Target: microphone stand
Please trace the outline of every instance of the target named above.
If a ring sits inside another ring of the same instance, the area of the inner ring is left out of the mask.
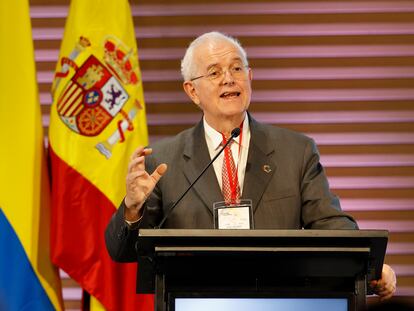
[[[230,137],[222,148],[213,158],[197,177],[190,185],[186,190],[173,204],[167,211],[165,215],[158,226],[154,229],[160,229],[166,220],[173,210],[183,198],[192,188],[197,181],[202,177],[205,172],[212,164],[217,158],[224,150],[230,142],[232,140],[240,135],[240,128],[236,128],[232,130],[231,135]]]

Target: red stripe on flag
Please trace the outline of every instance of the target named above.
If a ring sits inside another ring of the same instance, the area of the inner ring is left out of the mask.
[[[69,115],[69,117],[76,116],[80,113],[81,110],[83,110],[84,106],[79,104],[80,105],[77,105],[76,109],[70,113],[72,114]]]
[[[81,110],[85,107],[82,104],[83,99],[82,97],[83,93],[79,94],[68,109],[63,115],[67,117],[72,117],[77,115],[76,112]]]
[[[63,94],[59,96],[58,103],[57,107],[59,112],[61,111],[66,103],[69,96],[69,98],[77,89],[77,85],[70,81],[66,89]]]
[[[150,311],[154,310],[153,295],[139,295],[135,294],[136,286],[136,275],[137,265],[133,263],[116,263],[110,258],[105,246],[104,235],[105,228],[116,209],[103,193],[55,154],[50,147],[51,164],[53,176],[52,181],[52,212],[51,243],[52,261],[65,271],[87,291],[94,296],[109,310],[119,310]]]
[[[83,93],[81,90],[77,89],[76,89],[65,102],[61,109],[61,115],[67,116],[71,116],[71,112],[70,110],[74,108],[72,107],[76,104],[75,108],[77,108],[76,106],[80,106],[81,102],[82,104],[82,99]]]

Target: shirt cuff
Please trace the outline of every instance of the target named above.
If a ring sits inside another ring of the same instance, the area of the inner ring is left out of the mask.
[[[133,221],[129,221],[125,219],[124,220],[126,224],[127,224],[129,229],[132,230],[137,229],[140,221],[141,221],[142,217],[142,215],[141,216],[138,220]]]

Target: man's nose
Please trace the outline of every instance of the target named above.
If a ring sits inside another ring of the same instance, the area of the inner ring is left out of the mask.
[[[223,70],[223,74],[222,81],[223,84],[232,84],[234,83],[234,79],[233,75],[232,75],[230,70]]]

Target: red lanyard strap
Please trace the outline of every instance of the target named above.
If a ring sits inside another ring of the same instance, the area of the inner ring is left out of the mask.
[[[240,156],[242,141],[243,125],[243,121],[240,126],[240,134],[238,150],[237,165],[235,165],[235,172],[233,177],[233,171],[231,168],[231,162],[229,161],[235,161],[229,157],[232,157],[231,150],[231,146],[232,142],[225,148],[224,153],[224,159],[228,176],[229,184],[230,184],[231,198],[232,202],[236,202],[238,198],[238,191],[239,187],[238,178],[238,167]],[[223,146],[226,142],[226,138],[222,132],[223,142]]]

